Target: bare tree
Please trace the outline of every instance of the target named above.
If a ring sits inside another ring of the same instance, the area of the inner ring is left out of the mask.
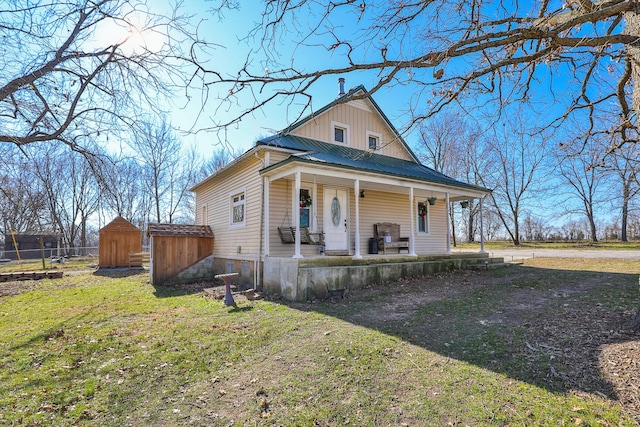
[[[407,110],[412,112],[411,124],[432,116],[451,104],[482,108],[492,101],[501,108],[513,102],[542,102],[547,126],[561,126],[568,117],[579,117],[589,123],[589,134],[621,135],[616,141],[624,143],[636,137],[627,130],[637,127],[637,112],[640,107],[640,48],[635,47],[640,35],[640,18],[638,2],[634,0],[585,0],[565,2],[553,1],[472,2],[411,2],[395,0],[382,3],[351,1],[332,2],[271,0],[264,3],[262,20],[246,38],[258,41],[236,73],[209,73],[209,87],[219,84],[223,106],[243,106],[232,118],[214,124],[224,129],[272,103],[282,103],[294,107],[296,116],[312,110],[311,88],[324,81],[326,76],[366,75],[372,82],[370,93],[394,86],[408,86],[412,92]],[[609,120],[594,120],[600,113],[608,113]],[[244,96],[252,101],[237,104]],[[299,104],[307,107],[307,111],[300,111]],[[546,90],[536,90],[541,82]],[[319,62],[332,65],[319,68]],[[313,63],[304,62],[313,56]]]
[[[234,152],[228,149],[228,147],[223,146],[213,151],[212,155],[209,159],[205,161],[198,176],[199,179],[203,179],[213,174],[224,167],[231,162],[233,158],[238,157],[240,153]]]
[[[621,215],[620,240],[624,242],[628,242],[628,225],[629,209],[631,200],[640,194],[640,183],[638,180],[638,169],[640,165],[638,158],[640,148],[636,144],[623,146],[610,156],[611,168],[617,177],[619,181],[615,183],[615,190],[619,192],[621,204]]]
[[[142,0],[73,0],[65,2],[35,0],[27,2],[5,2],[0,8],[0,34],[2,42],[0,61],[0,142],[23,146],[31,143],[56,140],[65,142],[77,150],[83,150],[82,142],[102,138],[135,124],[139,110],[160,111],[163,99],[171,97],[175,88],[183,88],[195,81],[196,57],[206,45],[197,41],[197,32],[187,16],[181,15],[178,8],[165,14],[153,12],[162,8]]]
[[[6,147],[0,154],[3,164],[0,170],[0,228],[3,234],[8,234],[9,228],[18,232],[37,232],[50,231],[51,224],[49,220],[50,216],[47,209],[46,198],[42,188],[38,182],[28,161],[22,153],[12,147]]]
[[[500,133],[495,131],[485,142],[486,146],[484,154],[494,168],[477,175],[484,186],[494,191],[488,197],[514,245],[519,245],[521,238],[520,228],[526,206],[535,196],[539,196],[544,190],[539,177],[547,159],[545,138],[543,134],[527,130],[524,124],[526,120],[522,118],[511,122],[505,122],[504,127]]]
[[[176,216],[187,201],[189,187],[195,183],[201,165],[198,154],[193,150],[185,151],[170,124],[163,117],[158,125],[149,121],[142,123],[140,130],[136,132],[131,142],[131,146],[135,151],[141,166],[142,182],[145,190],[151,194],[151,203],[156,222],[174,222]],[[179,214],[189,216],[184,211]]]
[[[143,224],[147,215],[147,211],[141,212],[140,207],[149,205],[144,203],[144,199],[149,197],[143,189],[141,171],[141,167],[135,158],[120,155],[104,162],[100,171],[101,183],[101,200],[107,210],[114,214],[122,217],[133,223],[138,219],[142,219]]]
[[[61,234],[64,246],[74,251],[77,246],[86,247],[87,225],[90,216],[96,211],[98,204],[98,187],[95,177],[94,169],[84,155],[46,143],[44,145],[34,144],[29,147],[29,155],[31,166],[46,195],[48,207],[48,211],[51,216],[55,231]]]
[[[584,217],[588,223],[588,231],[591,241],[598,242],[598,237],[596,219],[596,212],[599,205],[604,201],[600,192],[607,179],[607,171],[602,168],[593,166],[602,150],[602,141],[593,138],[586,147],[579,143],[577,147],[572,143],[561,144],[561,151],[557,153],[559,160],[558,170],[561,177],[569,187],[571,195],[578,200],[577,207],[567,209],[568,213],[578,213]]]
[[[418,154],[422,162],[436,170],[449,176],[458,179],[474,184],[480,184],[476,171],[481,167],[482,159],[474,154],[479,140],[479,134],[460,114],[450,113],[443,114],[421,124],[420,129],[420,137],[418,148]],[[465,215],[463,220],[466,224],[466,240],[472,243],[475,239],[475,218],[479,213],[479,205],[470,200],[464,211]],[[455,216],[455,211],[453,203],[449,210],[452,227],[453,244],[456,245]]]

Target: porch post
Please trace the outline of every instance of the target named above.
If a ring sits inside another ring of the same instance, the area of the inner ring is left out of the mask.
[[[263,213],[264,217],[264,228],[263,232],[264,234],[263,238],[264,252],[263,251],[264,256],[269,256],[270,247],[269,240],[270,232],[269,234],[270,226],[270,184],[271,180],[268,178],[264,178],[265,182],[263,194],[264,199],[263,203],[264,211]]]
[[[446,216],[447,220],[446,222],[447,226],[447,234],[446,245],[447,253],[451,253],[451,219],[449,211],[450,207],[450,205],[449,192],[446,192],[445,195]]]
[[[409,252],[411,256],[416,256],[415,249],[415,235],[414,212],[414,188],[410,187],[409,199],[410,203],[409,202],[410,223],[409,246]]]
[[[300,216],[299,211],[300,205],[299,198],[301,183],[301,178],[300,171],[295,171],[295,183],[292,196],[292,216],[293,224],[295,228],[295,250],[293,258],[304,258],[301,254],[300,239]]]
[[[481,247],[480,251],[481,253],[485,253],[484,231],[483,222],[483,202],[484,196],[482,196],[479,201],[480,215],[480,231],[481,237],[480,235],[481,241]]]
[[[359,218],[359,208],[360,184],[359,179],[356,179],[354,183],[355,212],[355,253],[352,259],[361,259],[362,257],[360,251],[360,238],[359,225],[360,227]]]

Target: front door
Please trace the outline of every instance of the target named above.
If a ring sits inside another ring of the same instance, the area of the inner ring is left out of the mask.
[[[323,225],[325,247],[326,251],[341,251],[348,255],[348,248],[349,237],[348,228],[348,221],[347,190],[330,187],[324,187],[324,194]]]

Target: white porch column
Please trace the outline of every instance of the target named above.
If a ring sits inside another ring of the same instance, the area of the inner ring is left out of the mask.
[[[295,171],[295,183],[292,196],[292,216],[293,224],[295,228],[295,250],[293,258],[304,258],[301,254],[300,227],[300,216],[299,212],[300,204],[299,198],[301,183],[301,175],[299,171]]]
[[[484,196],[482,196],[479,201],[480,219],[480,232],[481,244],[480,248],[481,248],[480,252],[482,253],[486,253],[485,248],[484,236],[483,217],[483,202]]]
[[[264,199],[263,203],[264,213],[263,212],[264,227],[263,234],[264,256],[269,256],[270,246],[269,241],[270,231],[270,184],[271,180],[268,178],[263,178],[265,181],[263,195]]]
[[[446,222],[447,226],[447,234],[446,245],[447,253],[451,253],[451,219],[449,211],[450,207],[450,203],[449,194],[448,191],[445,195],[446,216],[447,220]]]
[[[415,238],[414,205],[414,188],[410,186],[409,199],[410,226],[409,243],[409,252],[411,256],[416,256],[415,249]]]
[[[356,179],[354,183],[355,212],[355,253],[352,259],[362,259],[361,253],[360,242],[360,233],[359,229],[360,225],[359,218],[359,208],[360,188],[360,184],[359,179]]]

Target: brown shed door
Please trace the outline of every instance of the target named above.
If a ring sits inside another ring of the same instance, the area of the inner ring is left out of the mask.
[[[117,263],[116,261],[118,258],[118,247],[117,240],[113,239],[110,243],[110,266],[113,267],[117,267]]]

